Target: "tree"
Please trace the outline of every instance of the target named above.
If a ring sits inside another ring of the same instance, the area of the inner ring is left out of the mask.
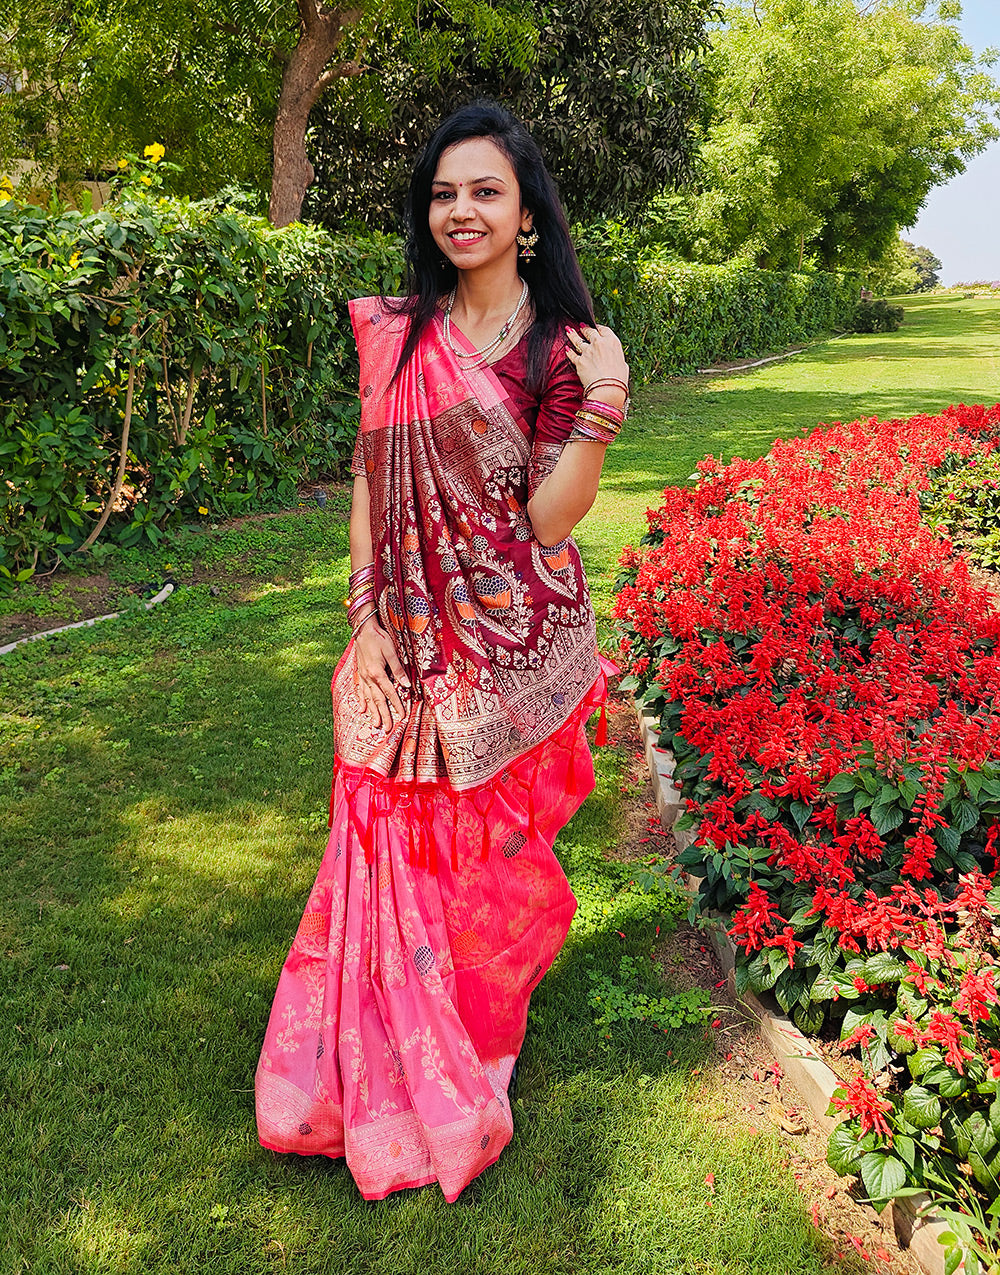
[[[361,215],[383,227],[397,223],[411,162],[421,142],[449,110],[478,96],[494,97],[524,119],[541,145],[571,215],[580,218],[607,216],[637,217],[655,194],[691,176],[695,152],[695,124],[704,110],[701,54],[707,42],[706,22],[717,10],[716,0],[551,0],[537,11],[537,37],[529,57],[483,56],[482,41],[439,9],[422,26],[422,39],[435,38],[448,55],[432,63],[423,55],[423,68],[413,60],[412,47],[389,41],[367,51],[366,60],[378,69],[377,78],[342,84],[320,103],[310,141],[318,178],[308,203],[313,216],[330,223]]]
[[[917,246],[907,241],[903,241],[905,247],[910,254],[913,267],[918,274],[920,291],[927,291],[937,286],[943,263],[924,246]]]
[[[440,46],[420,39],[420,0],[359,0],[357,7],[334,8],[316,0],[54,0],[9,0],[5,68],[18,75],[20,91],[0,97],[0,161],[25,155],[61,183],[106,175],[120,155],[159,140],[185,172],[181,188],[192,194],[211,194],[232,181],[271,189],[271,214],[276,225],[297,218],[313,172],[303,143],[310,112],[321,95],[346,77],[374,76],[363,61],[367,47],[390,34],[395,43],[407,49],[419,72],[440,57]],[[458,29],[493,30],[493,47],[528,50],[533,26],[514,0],[450,0],[448,13]]]
[[[693,205],[699,256],[719,260],[741,253],[765,265],[797,266],[810,256],[826,266],[855,266],[879,260],[895,240],[899,226],[912,224],[931,187],[964,170],[965,162],[999,134],[994,122],[1000,89],[946,19],[961,10],[943,3],[936,14],[921,0],[871,0],[860,7],[851,0],[758,0],[728,7],[725,27],[715,38],[710,64],[714,87],[713,111],[702,150],[701,192]]]

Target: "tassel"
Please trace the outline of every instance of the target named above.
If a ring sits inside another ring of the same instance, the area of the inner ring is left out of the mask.
[[[606,706],[602,703],[600,710],[600,715],[595,737],[595,745],[603,747],[607,744],[608,736],[608,732]]]
[[[328,829],[332,829],[334,821],[334,808],[336,789],[336,766],[331,783],[331,791],[329,807]]]

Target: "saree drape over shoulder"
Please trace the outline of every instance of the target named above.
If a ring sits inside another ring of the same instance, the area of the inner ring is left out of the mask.
[[[607,692],[585,575],[573,540],[542,547],[532,534],[527,499],[557,462],[582,395],[579,381],[562,352],[554,352],[541,401],[527,393],[521,345],[491,367],[461,368],[435,318],[398,380],[390,383],[409,323],[374,297],[350,305],[360,358],[362,414],[353,470],[368,478],[379,615],[413,684],[406,713],[388,733],[375,729],[361,711],[353,641],[335,670],[332,686],[336,754],[329,844],[276,991],[256,1078],[257,1124],[262,1144],[277,1151],[344,1156],[365,1198],[436,1181],[449,1201],[498,1156],[513,1133],[507,1085],[524,1036],[529,997],[561,947],[577,904],[552,849],[556,835],[594,786],[584,724]]]

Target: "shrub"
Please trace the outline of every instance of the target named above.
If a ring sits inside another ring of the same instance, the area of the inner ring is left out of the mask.
[[[1000,899],[994,883],[1000,824],[1000,613],[946,538],[921,521],[919,497],[939,475],[970,459],[990,464],[1000,428],[1000,406],[990,409],[961,407],[903,422],[865,421],[819,429],[806,438],[777,443],[761,461],[701,462],[697,488],[666,491],[641,550],[625,550],[616,609],[624,628],[623,649],[632,687],[660,714],[661,744],[676,755],[675,774],[699,837],[679,861],[702,877],[698,907],[731,914],[739,989],[772,990],[782,1008],[806,1031],[831,1033],[860,1056],[867,1075],[840,1097],[853,1121],[830,1144],[843,1172],[861,1171],[871,1198],[881,1201],[912,1183],[960,1187],[972,1177],[990,1198],[998,1194],[1000,1037],[996,936],[988,917]],[[940,1098],[960,1100],[955,1118],[937,1119]]]
[[[290,503],[299,477],[309,472],[339,473],[351,449],[358,409],[350,332],[343,300],[357,292],[398,289],[399,248],[396,240],[370,238],[361,244],[298,224],[276,231],[265,220],[212,203],[130,195],[95,214],[0,201],[0,287],[5,306],[0,344],[0,572],[23,578],[39,562],[82,545],[100,516],[109,518],[108,532],[122,545],[158,540],[166,526],[182,517],[221,516]]]
[[[968,554],[972,560],[989,569],[1000,569],[1000,454],[995,452],[982,456],[974,456],[936,477],[919,496],[924,519],[931,525],[943,528]]]
[[[857,302],[848,326],[851,332],[862,334],[898,331],[904,320],[904,307],[891,304],[884,300],[868,300],[864,299]]]
[[[722,266],[697,265],[664,259],[637,247],[629,234],[605,226],[577,232],[581,260],[600,318],[616,330],[628,352],[636,383],[692,371],[715,363],[780,350],[790,344],[848,326],[857,293],[857,280],[829,273],[766,272],[737,262]]]
[[[275,231],[265,220],[214,200],[192,202],[158,195],[162,163],[130,157],[128,172],[139,174],[98,214],[0,201],[0,294],[7,298],[0,339],[0,586],[93,541],[99,532],[123,546],[156,541],[177,521],[281,507],[293,499],[298,481],[312,473],[342,473],[357,425],[356,363],[345,302],[352,295],[399,292],[402,264],[399,240],[377,235],[335,237],[302,224]],[[844,323],[853,286],[837,276],[774,274],[741,267],[696,267],[647,260],[628,236],[608,227],[581,233],[581,253],[600,315],[616,326],[630,352],[636,382],[781,345]]]

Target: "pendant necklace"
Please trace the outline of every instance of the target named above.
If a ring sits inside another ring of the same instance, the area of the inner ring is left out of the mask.
[[[486,362],[489,357],[503,342],[508,335],[521,312],[529,296],[528,282],[523,281],[521,295],[514,310],[502,326],[497,336],[488,344],[480,349],[468,352],[457,349],[451,338],[451,314],[456,298],[457,288],[452,290],[447,299],[443,323],[445,340],[450,350],[457,358],[465,360],[477,359],[477,364]]]

